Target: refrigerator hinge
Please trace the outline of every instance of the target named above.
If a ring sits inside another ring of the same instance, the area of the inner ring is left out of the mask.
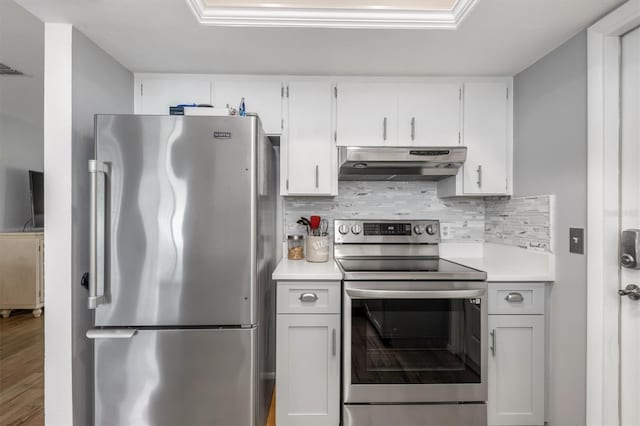
[[[334,97],[337,98],[338,96],[338,90],[337,86],[334,86]]]

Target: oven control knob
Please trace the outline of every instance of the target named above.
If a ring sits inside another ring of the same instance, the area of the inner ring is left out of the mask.
[[[428,225],[426,228],[426,230],[427,234],[432,235],[432,236],[436,234],[437,230],[437,227],[433,225]]]
[[[362,231],[362,227],[359,225],[353,225],[351,228],[351,232],[355,235],[357,235],[361,233]]]
[[[339,226],[338,230],[340,234],[345,235],[349,232],[349,226],[344,224]]]
[[[415,235],[421,235],[423,232],[423,230],[421,226],[419,225],[415,225],[413,229]]]

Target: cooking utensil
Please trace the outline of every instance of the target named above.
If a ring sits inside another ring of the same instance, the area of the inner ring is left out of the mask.
[[[315,230],[319,228],[321,221],[321,217],[316,215],[312,215],[314,216],[310,216],[310,225],[312,230]]]
[[[328,235],[328,220],[326,219],[322,219],[320,223],[319,229],[320,231],[320,236],[324,236]]]
[[[306,227],[307,235],[311,235],[311,225],[310,220],[304,217],[300,217],[300,219],[295,223],[297,223]]]

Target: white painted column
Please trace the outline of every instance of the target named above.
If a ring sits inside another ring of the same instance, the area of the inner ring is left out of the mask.
[[[72,24],[45,23],[44,93],[44,156],[46,221],[45,226],[45,305],[46,309],[45,322],[45,425],[50,426],[69,426],[73,424],[72,396],[72,291],[71,287],[72,235],[72,68]]]

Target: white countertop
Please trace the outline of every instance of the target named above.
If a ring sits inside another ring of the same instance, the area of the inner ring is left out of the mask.
[[[555,282],[555,256],[551,253],[531,250],[497,244],[486,243],[481,246],[481,253],[453,246],[449,247],[445,244],[441,245],[441,257],[454,262],[487,272],[487,282]]]
[[[290,260],[284,257],[279,263],[271,278],[275,280],[305,280],[338,281],[342,280],[342,273],[332,257],[328,262],[320,263],[309,262],[305,260]]]
[[[485,243],[456,244],[444,243],[440,246],[442,258],[487,272],[487,282],[555,282],[555,256],[550,253],[497,244]],[[332,280],[342,280],[342,273],[333,258],[324,263],[314,263],[303,260],[290,260],[284,257],[279,263],[272,276],[274,280],[319,280],[323,281]]]

